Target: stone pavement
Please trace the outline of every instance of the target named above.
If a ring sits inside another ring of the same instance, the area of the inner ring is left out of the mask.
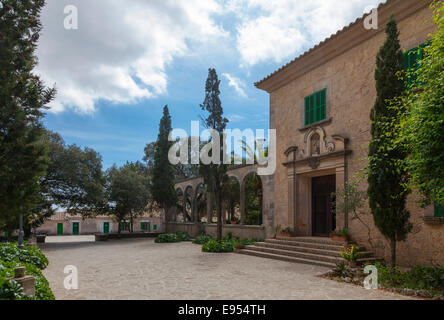
[[[316,277],[316,275],[327,272],[327,268],[266,259],[232,253],[226,254],[217,254],[201,253],[201,245],[194,245],[188,242],[172,244],[155,244],[153,239],[138,239],[110,240],[106,242],[73,242],[66,238],[71,243],[63,243],[62,238],[42,245],[42,249],[51,263],[44,272],[57,299],[86,299],[90,300],[103,299],[134,300],[149,299],[241,299],[280,299],[289,300],[338,299],[409,299],[407,297],[376,290],[367,290],[360,287]],[[65,290],[63,285],[65,265],[76,265],[79,273],[79,290]]]

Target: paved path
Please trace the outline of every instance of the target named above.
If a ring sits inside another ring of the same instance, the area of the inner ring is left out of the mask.
[[[49,243],[41,246],[51,263],[44,272],[57,299],[137,299],[250,299],[294,299],[298,300],[327,299],[408,299],[406,297],[376,290],[366,290],[362,288],[317,277],[315,275],[327,272],[327,268],[266,259],[232,253],[226,254],[210,254],[201,252],[201,246],[186,242],[174,244],[155,244],[153,239],[124,239],[97,243],[91,242],[73,243]],[[63,270],[66,265],[76,265],[79,272],[79,290],[66,291],[63,285],[64,275]]]

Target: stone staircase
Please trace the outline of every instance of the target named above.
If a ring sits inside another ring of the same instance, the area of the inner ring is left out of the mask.
[[[253,245],[245,246],[245,248],[237,251],[238,253],[260,257],[286,261],[291,262],[309,264],[331,268],[335,267],[338,263],[346,261],[341,256],[341,251],[344,246],[344,242],[337,242],[333,241],[329,238],[317,237],[278,237],[275,239],[268,239],[263,242],[259,242]],[[372,252],[361,249],[362,257],[357,261],[359,265],[365,262],[378,260],[374,256]]]

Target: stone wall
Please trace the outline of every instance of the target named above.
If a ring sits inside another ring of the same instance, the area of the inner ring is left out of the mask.
[[[168,223],[168,227],[167,229],[169,233],[174,233],[179,231],[188,233],[191,237],[195,237],[200,234],[205,233],[215,237],[217,236],[217,224],[188,223]],[[265,239],[265,226],[232,225],[224,224],[222,233],[224,237],[228,232],[232,233],[233,237],[245,239]]]

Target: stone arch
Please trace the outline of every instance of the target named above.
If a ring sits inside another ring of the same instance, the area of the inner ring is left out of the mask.
[[[192,211],[193,215],[193,221],[196,222],[200,222],[202,217],[206,216],[207,208],[207,203],[208,199],[207,192],[205,186],[203,182],[200,182],[195,188],[195,190],[193,200],[193,206]]]

